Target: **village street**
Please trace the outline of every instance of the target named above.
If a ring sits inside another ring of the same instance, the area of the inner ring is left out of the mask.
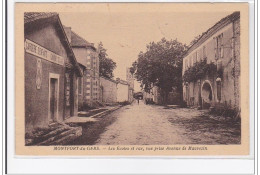
[[[240,123],[230,120],[206,115],[208,111],[184,108],[178,108],[174,109],[155,105],[146,105],[141,100],[139,106],[136,101],[133,104],[125,106],[104,117],[98,122],[91,124],[82,125],[83,129],[83,135],[72,143],[69,144],[84,145],[158,145],[181,144],[240,144]]]
[[[169,21],[183,19],[188,20],[181,24],[188,24],[194,20],[189,21],[190,15],[183,17],[184,13],[177,17],[173,15],[171,20],[168,16],[162,17],[169,33],[174,35],[142,38],[148,33],[158,32],[157,27],[153,28],[155,22],[150,13],[139,15],[141,23],[136,23],[135,17],[125,23],[130,16],[116,13],[114,19],[122,17],[117,23],[110,26],[102,25],[111,23],[109,10],[107,15],[103,15],[104,20],[94,20],[93,29],[102,29],[97,32],[84,31],[92,24],[85,26],[75,25],[74,20],[79,24],[85,23],[85,19],[91,20],[95,19],[86,12],[83,16],[80,12],[75,19],[68,14],[55,12],[51,13],[28,12],[24,13],[24,30],[25,92],[25,145],[153,145],[192,144],[241,144],[241,103],[240,94],[243,90],[240,86],[240,11],[222,13],[209,17],[209,21],[200,31],[198,36],[190,35],[186,41],[179,39],[191,33],[182,31],[177,35],[171,30],[176,28],[176,24],[167,25]],[[125,26],[139,26],[143,29],[141,33]],[[203,21],[189,27],[197,29],[204,21]],[[143,99],[138,104],[136,99]],[[146,25],[142,21],[150,21]],[[152,14],[157,16],[165,13]],[[124,27],[126,33],[121,33]],[[195,18],[202,19],[203,15]],[[186,25],[178,28],[187,28]],[[111,38],[106,36],[116,36]]]

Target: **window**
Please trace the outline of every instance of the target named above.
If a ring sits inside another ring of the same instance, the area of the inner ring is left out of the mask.
[[[198,52],[196,50],[195,55],[195,62],[194,60],[195,64],[198,60]]]
[[[203,46],[203,59],[206,59],[206,46]]]
[[[223,41],[223,33],[219,35],[215,38],[215,57],[216,59],[223,58],[224,54],[223,56],[224,52]]]

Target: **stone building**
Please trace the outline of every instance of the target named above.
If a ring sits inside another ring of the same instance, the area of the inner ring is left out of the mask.
[[[128,82],[129,86],[129,94],[128,92],[129,97],[128,98],[129,102],[133,102],[134,98],[133,99],[134,89],[134,77],[132,73],[130,72],[130,68],[127,68],[126,71],[126,81]]]
[[[72,31],[70,27],[65,27],[65,30],[68,37],[70,41],[70,43],[77,59],[81,66],[80,66],[83,73],[83,77],[78,80],[78,90],[79,94],[78,97],[79,109],[83,109],[85,104],[89,105],[87,106],[92,106],[96,105],[96,102],[100,100],[99,94],[100,90],[99,83],[100,85],[99,72],[99,61],[98,52],[96,48],[95,49],[94,44],[90,43],[83,38],[79,36],[79,35]]]
[[[208,108],[214,106],[225,106],[233,108],[240,109],[240,12],[235,12],[222,19],[204,33],[188,50],[183,59],[183,98],[187,103],[188,106],[199,106],[203,108]]]
[[[72,116],[77,115],[78,110],[77,95],[77,78],[83,75],[82,73],[73,52],[65,33],[64,29],[57,13],[24,13],[24,59],[25,95],[25,124],[26,132],[29,132],[35,128],[42,127],[46,127],[52,123],[62,122],[65,119]]]
[[[159,88],[158,86],[153,86],[152,90],[151,91],[152,96],[153,100],[154,103],[157,104],[162,104],[162,101],[160,93]]]
[[[100,101],[103,103],[108,104],[112,104],[117,102],[117,82],[115,80],[106,78],[104,77],[100,77]]]

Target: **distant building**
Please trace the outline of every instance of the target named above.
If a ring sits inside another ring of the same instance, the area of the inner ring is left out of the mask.
[[[122,80],[119,78],[116,79],[117,83],[117,100],[118,102],[122,102],[129,101],[129,94],[128,96],[129,90],[129,85],[127,81],[123,80]]]
[[[201,77],[188,82],[189,81],[183,82],[183,98],[187,103],[188,106],[200,106],[203,108],[207,108],[218,105],[225,105],[234,108],[240,108],[240,12],[235,12],[230,15],[222,19],[204,33],[188,50],[183,60],[183,77],[187,74],[188,70],[195,66],[195,64],[204,60],[208,64],[214,65],[210,71],[215,71],[211,74],[205,74]],[[216,69],[213,69],[215,64]]]
[[[130,72],[130,68],[127,68],[126,75],[126,81],[128,82],[129,86],[129,94],[128,92],[129,96],[128,98],[129,102],[131,102],[135,99],[133,98],[134,92],[134,77],[132,73]]]
[[[126,71],[126,80],[128,83],[131,89],[134,89],[134,77],[132,73],[130,72],[130,68],[127,68]]]
[[[153,94],[152,98],[153,96],[153,102],[156,104],[161,104],[162,102],[161,95],[160,94],[159,87],[157,86],[153,86],[152,90],[151,91],[152,96]]]
[[[162,104],[162,99],[160,95],[159,87],[157,86],[153,86],[152,90],[151,88],[150,91],[151,92],[147,92],[143,91],[143,97],[147,103],[150,102],[157,104]]]
[[[26,132],[29,132],[38,127],[46,127],[52,123],[62,122],[65,119],[72,116],[77,115],[78,110],[77,89],[77,81],[78,77],[82,76],[79,65],[74,54],[64,31],[64,29],[57,13],[24,13],[24,59],[24,63],[25,70],[24,74],[25,78],[25,124]]]
[[[100,77],[100,101],[103,103],[108,104],[112,104],[117,102],[117,81],[112,79],[109,79],[104,77]]]
[[[79,36],[79,35],[72,31],[70,27],[65,27],[65,30],[71,44],[73,51],[74,52],[77,59],[81,66],[81,70],[83,71],[83,75],[85,75],[80,79],[78,80],[79,108],[83,108],[83,107],[85,103],[90,106],[96,105],[95,104],[95,102],[99,101],[100,97],[99,94],[100,90],[99,83],[100,85],[99,74],[99,61],[98,52],[97,50],[92,43],[90,43],[83,38]]]

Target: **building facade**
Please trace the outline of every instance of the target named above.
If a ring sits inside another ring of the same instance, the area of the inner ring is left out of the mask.
[[[198,106],[204,108],[220,105],[240,109],[240,12],[235,12],[224,18],[218,22],[201,36],[188,50],[183,60],[183,72],[182,72],[184,81],[183,84],[183,98],[186,102],[188,106]]]
[[[103,103],[108,104],[113,104],[117,102],[117,82],[115,80],[106,78],[104,77],[100,77],[100,99],[101,97],[100,101]]]
[[[133,96],[134,94],[134,77],[132,73],[130,72],[130,68],[127,68],[126,71],[126,80],[129,85],[129,91],[128,96],[129,94],[128,100],[130,103],[133,102],[134,98]]]
[[[81,66],[80,66],[83,73],[83,77],[78,80],[78,90],[79,94],[78,98],[79,106],[80,109],[83,109],[85,104],[89,106],[93,106],[97,103],[96,102],[100,100],[100,89],[99,84],[100,86],[99,69],[99,61],[98,52],[97,50],[92,43],[90,43],[83,38],[79,36],[79,35],[72,31],[70,27],[65,27],[65,30],[68,37],[70,41],[73,51],[74,52],[77,59]]]
[[[57,13],[24,13],[24,42],[25,90],[25,124],[26,132],[30,131],[37,127],[47,127],[50,123],[61,122],[65,119],[72,116],[77,115],[78,110],[77,95],[77,78],[83,76],[71,47],[67,38],[63,27]]]

